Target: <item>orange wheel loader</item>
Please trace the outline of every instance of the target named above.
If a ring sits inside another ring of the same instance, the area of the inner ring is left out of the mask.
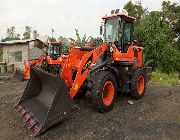
[[[32,66],[36,67],[40,67],[48,72],[56,75],[60,73],[59,72],[61,67],[62,60],[62,56],[64,58],[68,55],[62,55],[62,43],[60,42],[49,42],[47,47],[47,51],[45,56],[41,56],[40,58],[33,61],[28,64],[25,60],[24,63],[25,71],[23,72],[18,71],[20,70],[16,70],[13,76],[13,78],[18,80],[19,81],[26,80],[30,78],[30,67]]]
[[[104,38],[104,44],[100,46],[91,47],[72,45],[68,56],[61,65],[61,73],[58,75],[54,75],[43,70],[37,67],[31,67],[31,74],[30,79],[19,102],[15,107],[15,108],[21,115],[25,123],[29,124],[29,128],[35,132],[34,137],[46,131],[47,129],[65,119],[70,113],[72,101],[78,94],[82,94],[82,92],[90,91],[92,95],[95,109],[99,112],[105,113],[111,110],[115,104],[116,98],[118,92],[130,93],[135,99],[139,99],[144,96],[146,87],[146,69],[143,64],[143,48],[138,46],[133,43],[133,24],[136,19],[124,13],[118,13],[117,10],[109,16],[103,16],[103,26],[101,26],[100,31]]]

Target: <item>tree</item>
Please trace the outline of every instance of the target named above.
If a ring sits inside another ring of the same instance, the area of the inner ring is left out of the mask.
[[[172,28],[176,33],[180,34],[180,5],[179,5],[176,3],[172,3],[169,1],[163,1],[162,6],[162,13],[164,20],[165,20],[169,23]]]
[[[75,29],[76,34],[76,38],[77,38],[75,42],[77,46],[84,46],[88,43],[89,43],[92,38],[92,36],[87,37],[87,36],[85,33],[84,36],[82,38],[80,37],[79,30],[77,29]]]
[[[61,36],[59,36],[58,40],[60,43],[61,41],[63,46],[62,51],[64,53],[68,53],[70,45],[70,42],[68,38]]]
[[[33,38],[36,39],[39,35],[37,32],[37,30],[34,30],[33,33]]]
[[[16,30],[15,26],[13,26],[8,28],[7,29],[6,36],[3,40],[2,38],[2,42],[13,40],[20,40],[20,34],[15,32],[17,31]]]
[[[49,37],[48,41],[49,40],[51,42],[57,42],[56,38],[52,37]]]
[[[23,39],[30,39],[31,37],[31,27],[27,26],[25,26],[25,32],[23,34]]]
[[[81,43],[81,38],[80,37],[79,30],[77,29],[75,29],[77,40],[76,41],[77,43]]]
[[[130,0],[124,7],[128,12],[130,16],[132,16],[136,17],[135,28],[134,36],[135,40],[137,40],[140,45],[144,47],[144,58],[145,64],[146,64],[153,67],[153,69],[157,69],[161,71],[162,72],[169,73],[174,71],[178,72],[179,71],[180,63],[180,51],[176,48],[180,48],[180,32],[179,34],[180,28],[179,30],[180,24],[180,5],[173,3],[165,1],[162,4],[162,10],[160,11],[155,11],[148,13],[147,9],[143,8],[139,1],[138,3],[133,4]]]
[[[138,42],[141,42],[142,45],[145,49],[145,63],[151,66],[155,69],[157,68],[161,71],[164,72],[169,73],[173,71],[177,71],[180,65],[180,64],[177,63],[180,62],[180,59],[178,62],[179,56],[179,54],[176,49],[172,48],[172,44],[174,37],[174,33],[172,29],[170,28],[168,23],[163,21],[161,17],[162,17],[161,12],[155,11],[152,12],[148,14],[145,18],[139,25],[136,29],[136,31],[135,38],[138,39]]]
[[[176,3],[172,3],[169,1],[163,1],[162,6],[162,16],[163,20],[167,22],[173,30],[175,33],[175,38],[174,36],[175,40],[175,44],[174,46],[178,49],[180,50],[180,5],[179,5]]]
[[[142,7],[143,6],[139,3],[141,2],[136,2],[136,4],[133,4],[130,0],[124,7],[125,11],[126,9],[128,13],[128,15],[132,16],[136,18],[135,26],[140,24],[141,21],[144,17],[145,19],[145,17],[148,13],[147,9]]]

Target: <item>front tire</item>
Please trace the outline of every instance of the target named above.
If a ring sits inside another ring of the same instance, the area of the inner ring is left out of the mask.
[[[115,76],[110,72],[106,71],[101,71],[97,73],[96,72],[96,77],[94,82],[93,83],[93,87],[92,91],[93,97],[94,107],[95,105],[96,110],[102,113],[108,112],[108,111],[112,110],[113,107],[115,102],[117,91],[117,84]]]
[[[145,93],[146,86],[146,82],[144,70],[142,69],[137,69],[134,74],[131,81],[132,82],[131,87],[131,94],[133,98],[137,100],[143,97]]]
[[[78,91],[74,97],[74,99],[79,100],[84,98],[86,94],[87,88],[83,87],[85,88],[80,88],[80,90]]]

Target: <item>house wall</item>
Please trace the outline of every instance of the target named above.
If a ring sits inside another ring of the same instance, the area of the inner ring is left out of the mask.
[[[0,46],[0,62],[3,62],[3,49],[1,45]]]
[[[37,59],[41,58],[39,57],[43,55],[43,50],[39,48],[38,47],[39,43],[38,45],[39,42],[36,40],[37,41],[33,41],[29,42],[29,60],[32,61],[36,59]]]
[[[23,43],[25,44],[15,44],[7,45],[3,45],[3,62],[7,62],[5,63],[9,64],[8,59],[8,54],[9,52],[13,52],[22,51],[22,62],[14,62],[14,66],[15,70],[17,68],[24,70],[25,69],[24,66],[24,59],[27,63],[28,61],[28,43]]]

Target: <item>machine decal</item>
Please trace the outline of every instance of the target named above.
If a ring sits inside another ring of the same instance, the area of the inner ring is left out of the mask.
[[[82,72],[80,73],[82,73],[91,65],[93,56],[92,54],[88,59],[84,66],[83,65]]]

